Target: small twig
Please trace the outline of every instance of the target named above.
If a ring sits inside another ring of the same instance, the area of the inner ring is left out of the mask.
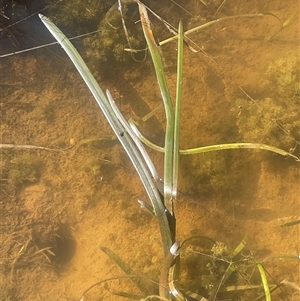
[[[13,149],[11,148],[18,149],[38,149],[42,150],[58,152],[70,150],[75,145],[71,145],[70,147],[62,149],[56,149],[39,146],[31,145],[27,145],[9,144],[0,144],[0,149]]]
[[[154,297],[154,300],[157,300],[158,299],[162,301],[168,301],[170,300],[157,295],[150,295],[145,298],[140,299],[139,301],[145,301],[152,300]]]
[[[224,4],[225,4],[226,0],[223,0],[221,4],[219,6],[214,15],[214,18],[217,18],[217,15],[220,11]]]
[[[48,252],[50,251],[50,254],[55,256],[55,254],[49,250],[51,249],[51,247],[47,247],[42,249],[41,249],[36,252],[32,255],[32,257],[40,253],[45,257],[50,264],[51,264],[51,260],[49,258],[44,252],[44,251],[48,251]]]
[[[297,291],[300,292],[300,286],[296,284],[285,279],[279,283],[282,284],[283,284],[287,286],[292,288]]]

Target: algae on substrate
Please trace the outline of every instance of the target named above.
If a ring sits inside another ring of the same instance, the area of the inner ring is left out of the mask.
[[[22,153],[24,154],[19,154],[12,158],[10,162],[10,167],[8,173],[8,183],[15,187],[17,187],[25,183],[33,183],[39,180],[40,176],[40,162],[35,155],[31,155],[30,153]]]
[[[270,64],[266,72],[269,82],[268,89],[269,97],[253,101],[240,98],[236,100],[237,122],[239,130],[245,141],[252,142],[256,142],[273,145],[277,147],[292,151],[295,147],[300,138],[300,120],[299,115],[300,93],[300,62],[299,57],[295,54],[291,54],[286,57],[278,60]]]

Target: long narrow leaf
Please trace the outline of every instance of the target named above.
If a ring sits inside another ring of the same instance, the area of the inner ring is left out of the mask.
[[[247,234],[234,250],[231,255],[233,256],[231,257],[234,257],[238,255],[242,250],[245,246],[249,240],[249,236]]]
[[[271,301],[271,297],[270,290],[266,276],[265,271],[263,267],[259,261],[255,260],[255,263],[259,271],[261,278],[265,294],[266,300],[267,301]]]
[[[139,153],[126,131],[119,121],[111,107],[107,99],[93,76],[78,52],[67,38],[60,30],[57,26],[52,23],[48,18],[40,14],[39,16],[44,24],[53,36],[60,44],[66,52],[87,85],[94,97],[106,118],[129,157],[133,164],[143,184],[155,211],[155,215],[158,221],[160,228],[163,244],[165,254],[168,254],[170,246],[172,245],[171,232],[169,224],[163,204],[158,191],[151,177],[151,175]]]
[[[177,70],[177,84],[176,91],[175,114],[174,137],[173,165],[173,179],[172,195],[175,199],[177,195],[178,175],[178,171],[179,151],[180,129],[180,115],[181,109],[182,87],[182,83],[183,61],[183,26],[181,20],[179,24],[178,35],[178,47]]]
[[[148,168],[156,182],[157,181],[159,180],[158,174],[155,167],[143,145],[134,132],[119,110],[110,92],[108,90],[107,92],[107,96],[111,106],[120,122],[126,130],[129,135],[134,142],[141,153],[148,167]]]
[[[284,156],[288,157],[292,157],[295,161],[300,162],[299,158],[291,153],[273,146],[268,145],[259,143],[242,143],[236,142],[238,143],[233,143],[221,144],[206,146],[189,149],[179,150],[179,155],[190,155],[207,152],[234,149],[256,149],[269,151]],[[135,133],[141,141],[149,147],[160,152],[164,152],[164,148],[153,143],[143,136],[132,121],[129,121],[130,126],[132,127]]]
[[[157,79],[165,108],[166,116],[166,124],[165,145],[164,168],[164,201],[166,206],[171,213],[173,212],[172,199],[173,162],[174,120],[174,114],[173,107],[169,91],[163,69],[163,65],[159,50],[155,42],[152,31],[150,25],[146,8],[142,5],[138,3],[143,31],[145,36],[155,69]]]
[[[111,250],[105,247],[100,247],[101,251],[103,252],[113,260],[127,275],[137,275],[132,269],[132,268],[128,266],[128,264],[123,261],[118,255]],[[141,279],[137,278],[130,278],[139,289],[142,292],[146,294],[150,292],[147,290],[147,286],[141,282]]]
[[[191,149],[185,150],[181,150],[179,154],[186,155],[212,151],[230,149],[238,149],[242,148],[251,149],[258,149],[270,151],[284,156],[289,156],[293,158],[297,161],[300,161],[300,159],[294,155],[286,151],[273,146],[268,145],[259,143],[230,143],[226,144],[223,144],[208,146]]]
[[[275,15],[266,13],[268,14],[244,14],[235,16],[231,16],[223,17],[219,19],[213,20],[204,24],[200,25],[189,30],[185,32],[184,31],[184,36],[186,36],[192,33],[213,25],[222,21],[239,18],[244,18],[251,17],[249,18],[258,17],[262,17],[265,15],[271,15],[276,18],[278,19]],[[177,39],[178,37],[178,35],[176,35],[172,37],[167,39],[160,42],[159,43],[160,47],[161,46]]]

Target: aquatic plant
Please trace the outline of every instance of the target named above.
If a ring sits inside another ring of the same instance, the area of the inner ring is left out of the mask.
[[[188,292],[183,292],[178,288],[179,256],[181,249],[192,237],[183,242],[181,248],[176,238],[176,229],[174,204],[176,200],[178,175],[178,155],[189,155],[206,152],[229,149],[251,148],[268,150],[286,156],[290,156],[298,160],[298,158],[288,152],[269,145],[255,143],[231,143],[201,147],[185,150],[179,150],[180,111],[183,59],[183,42],[187,33],[183,32],[182,23],[179,24],[178,35],[170,40],[178,39],[177,79],[175,109],[172,103],[169,89],[166,80],[160,52],[154,38],[150,25],[146,8],[137,0],[139,9],[142,27],[153,62],[159,87],[162,97],[166,115],[166,122],[165,145],[161,148],[151,143],[142,136],[135,125],[126,121],[116,106],[112,96],[109,91],[104,94],[85,63],[71,43],[59,29],[45,16],[40,15],[41,20],[64,49],[70,58],[90,90],[106,118],[133,164],[142,182],[150,200],[151,204],[141,201],[139,203],[154,215],[159,225],[165,257],[160,273],[159,284],[159,296],[155,296],[159,300],[186,300]],[[199,295],[198,299],[213,301],[219,293],[220,289],[228,278],[235,273],[240,273],[235,260],[246,245],[249,238],[245,237],[232,252],[228,252],[227,246],[222,243],[213,241],[208,253],[204,253],[204,256],[213,257],[216,262],[222,262],[220,269],[221,279],[209,279],[210,290],[208,299]],[[164,152],[164,163],[163,196],[158,189],[158,185],[161,181],[151,160],[140,141],[140,139],[151,147]],[[105,248],[101,249],[120,266],[127,275],[123,278],[129,278],[146,293],[144,288],[140,286],[140,281],[143,277],[136,275],[118,255]],[[258,261],[248,256],[256,266],[261,279],[261,284],[258,288],[263,288],[266,300],[271,300],[270,293],[270,287],[267,281],[264,268]],[[246,287],[235,287],[233,291],[239,290],[258,289],[250,284]],[[81,300],[84,300],[85,293],[94,286],[110,280],[108,279],[95,284],[82,294]],[[137,299],[137,296],[123,292],[117,294]],[[146,300],[153,297],[149,296],[140,300]],[[203,26],[194,30],[200,30]],[[114,277],[119,279],[124,277]],[[225,261],[228,265],[224,266]]]
[[[277,147],[289,149],[292,154],[300,143],[300,128],[299,111],[300,83],[300,62],[298,54],[291,54],[288,56],[278,60],[270,64],[266,72],[269,79],[269,90],[272,94],[267,98],[251,101],[244,99],[236,99],[236,110],[239,111],[237,123],[241,134],[245,140],[258,141],[256,142],[264,141],[269,144],[279,146]]]
[[[129,43],[132,48],[139,49],[142,44],[142,32],[140,26],[134,24],[134,22],[130,22],[126,27],[128,31],[127,38],[121,25],[116,27],[110,24],[120,24],[119,13],[117,9],[113,10],[110,16],[106,16],[108,11],[112,4],[110,0],[102,1],[89,1],[84,3],[81,1],[77,0],[66,2],[62,1],[54,2],[49,4],[49,15],[54,21],[60,25],[71,29],[79,35],[88,31],[92,28],[96,28],[94,34],[86,36],[84,34],[82,38],[84,45],[88,46],[83,58],[87,60],[92,72],[96,76],[100,75],[106,62],[122,62],[132,58],[131,53],[123,50],[129,45],[125,45]],[[126,16],[127,6],[123,6],[123,15]],[[140,55],[136,55],[142,59],[144,56],[144,52]]]
[[[290,98],[291,102],[299,101],[300,91],[300,83],[299,85],[300,77],[300,61],[299,57],[297,53],[288,53],[286,57],[275,61],[270,64],[265,74],[269,77],[272,84],[275,89],[275,95],[278,93],[280,97]]]
[[[68,2],[60,1],[54,1],[49,3],[48,8],[49,13],[54,21],[59,23],[60,25],[71,29],[78,34],[85,32],[91,28],[93,28],[98,25],[99,21],[103,18],[103,16],[108,9],[111,5],[111,0],[105,0],[101,1],[93,0],[83,2],[79,0],[73,0]]]

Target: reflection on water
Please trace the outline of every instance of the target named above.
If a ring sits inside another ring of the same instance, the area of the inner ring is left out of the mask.
[[[155,218],[138,206],[137,199],[148,200],[142,186],[124,151],[112,137],[112,133],[95,102],[70,63],[57,46],[53,51],[61,57],[49,55],[46,49],[1,59],[1,125],[2,143],[35,145],[64,150],[59,152],[17,149],[1,150],[1,190],[2,237],[4,265],[1,276],[8,281],[2,285],[7,298],[40,300],[51,295],[51,299],[64,294],[75,300],[93,283],[121,273],[111,258],[102,253],[99,245],[112,250],[138,274],[156,280],[164,263],[160,234]],[[263,294],[260,277],[255,259],[259,260],[267,271],[270,288],[286,279],[295,284],[299,282],[299,265],[295,258],[299,251],[299,224],[279,227],[286,221],[299,216],[299,165],[291,159],[263,151],[239,149],[205,153],[180,157],[179,194],[176,202],[177,236],[182,243],[181,255],[182,267],[179,283],[186,289],[205,297],[220,292],[216,298],[226,298],[230,300],[251,300]],[[243,142],[270,143],[288,150],[294,148],[295,156],[299,152],[298,133],[299,113],[296,108],[298,102],[299,60],[284,60],[288,49],[291,57],[296,57],[297,19],[270,40],[263,39],[262,30],[275,26],[270,18],[255,18],[226,20],[189,36],[205,52],[193,53],[188,47],[184,47],[184,71],[181,122],[181,149],[222,143]],[[87,62],[98,72],[101,87],[110,89],[126,119],[133,117],[144,135],[156,144],[163,145],[165,125],[163,109],[145,123],[142,118],[162,102],[150,58],[142,63],[132,61],[130,55],[123,61],[116,62],[116,56],[100,63],[94,55]],[[183,15],[186,29],[213,19],[219,5],[217,1],[204,2],[186,1],[183,10],[173,3],[163,8],[161,3],[153,3],[153,8],[165,19],[177,26],[179,15]],[[225,1],[223,8],[218,11],[218,17],[262,11],[272,11],[286,21],[292,14],[294,5],[283,4],[279,1],[260,4],[244,1],[234,4]],[[110,301],[115,291],[135,291],[135,285],[130,281],[124,279],[109,283],[104,293],[102,285],[89,292],[89,300],[95,300],[101,296]],[[176,78],[176,42],[161,47],[167,72],[167,82],[174,98]],[[23,30],[32,33],[35,40],[44,43],[48,39],[39,33],[44,29],[35,15]],[[281,285],[272,295],[275,300],[292,300],[297,293],[292,287]],[[129,21],[138,19],[135,4],[131,4],[126,15],[132,35],[139,39],[140,26]],[[170,33],[153,17],[153,29],[157,39],[164,40]],[[163,154],[148,150],[159,173],[163,177]],[[94,36],[89,41],[91,45],[80,45],[83,54],[92,49],[89,58],[99,50],[99,45],[91,44],[100,36]],[[1,41],[1,52],[15,51],[15,46],[6,35]],[[17,50],[37,45],[13,32],[20,46]],[[157,284],[144,279],[149,289],[148,293],[158,293]],[[246,235],[250,238],[238,253],[234,252]],[[58,264],[59,275],[52,276],[53,263]],[[224,294],[225,288],[236,286],[240,288]],[[59,282],[49,281],[49,277],[59,277]],[[118,34],[122,36],[123,28],[119,27]],[[67,229],[61,230],[62,225],[69,225]],[[189,237],[197,237],[184,243]]]

